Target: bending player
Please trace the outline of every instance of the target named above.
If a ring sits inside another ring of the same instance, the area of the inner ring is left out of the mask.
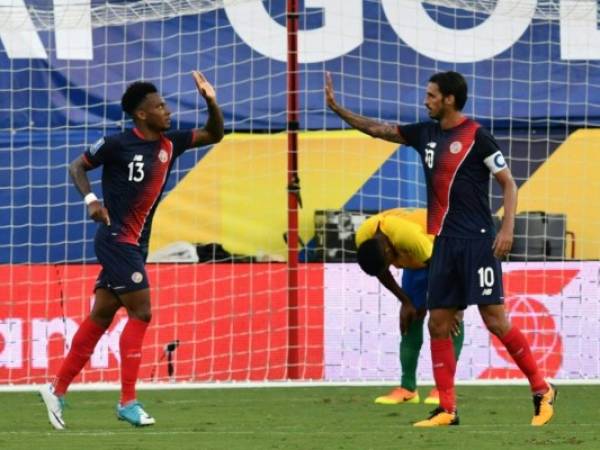
[[[358,262],[362,270],[369,275],[374,276],[401,302],[400,315],[400,326],[401,336],[399,353],[401,372],[401,385],[388,394],[375,398],[375,403],[386,404],[419,403],[420,399],[417,389],[416,373],[419,356],[423,341],[423,325],[426,312],[426,296],[428,280],[428,263],[431,257],[433,245],[433,236],[426,234],[426,210],[407,210],[398,208],[380,213],[371,217],[361,224],[356,233],[356,243],[358,250]],[[457,312],[452,338],[457,361],[464,341],[464,325],[462,319],[462,312]],[[403,270],[401,287],[395,280],[389,269],[390,264]],[[439,405],[438,390],[433,388],[423,403]]]
[[[428,225],[427,232],[436,236],[429,271],[427,307],[430,312],[428,325],[431,338],[431,350],[435,382],[440,394],[440,405],[428,419],[416,423],[415,426],[426,427],[457,425],[459,421],[457,412],[454,382],[456,366],[453,344],[450,336],[456,312],[472,305],[477,305],[483,321],[490,332],[497,336],[528,380],[533,394],[534,412],[531,425],[538,426],[548,423],[553,416],[556,391],[554,386],[545,381],[526,339],[519,329],[510,323],[505,310],[500,259],[509,253],[513,240],[514,220],[517,203],[517,187],[500,149],[490,132],[473,120],[463,115],[462,110],[467,100],[467,84],[463,76],[455,71],[432,74],[426,89],[425,105],[432,120],[406,125],[387,124],[355,114],[337,104],[330,75],[326,76],[325,96],[328,106],[347,123],[366,134],[400,144],[406,144],[416,149],[422,159],[428,191]],[[503,190],[504,217],[499,232],[495,234],[489,203],[489,186],[490,172]]]
[[[111,323],[116,312],[122,307],[126,308],[129,318],[120,336],[121,382],[121,397],[116,409],[118,418],[137,426],[153,425],[156,421],[142,407],[137,400],[135,386],[141,359],[143,339],[151,318],[150,292],[148,280],[144,265],[152,218],[175,159],[187,149],[219,142],[223,136],[223,117],[217,102],[214,88],[201,73],[194,71],[193,77],[198,90],[205,100],[208,108],[208,120],[202,129],[169,132],[171,112],[154,85],[147,82],[136,82],[130,85],[122,96],[122,108],[133,120],[135,127],[122,133],[102,138],[71,164],[69,170],[75,185],[82,195],[91,218],[100,223],[95,238],[95,253],[102,268],[95,284],[95,300],[90,314],[82,323],[73,338],[70,349],[52,384],[40,391],[46,406],[50,423],[61,431],[66,426],[63,416],[64,397],[71,382],[80,372],[92,354],[97,343]],[[86,172],[103,165],[102,177],[103,205],[92,192]]]

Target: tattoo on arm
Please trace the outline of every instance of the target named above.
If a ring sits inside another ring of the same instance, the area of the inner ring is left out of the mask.
[[[334,110],[335,113],[347,123],[354,128],[373,137],[378,138],[397,143],[404,143],[404,137],[400,134],[396,125],[385,123],[356,114],[342,107],[338,106]]]

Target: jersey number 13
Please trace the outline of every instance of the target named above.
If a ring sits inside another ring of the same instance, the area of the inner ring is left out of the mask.
[[[142,155],[135,155],[132,161],[128,164],[129,172],[128,181],[141,182],[144,178],[144,169],[143,171],[144,166],[143,159]]]

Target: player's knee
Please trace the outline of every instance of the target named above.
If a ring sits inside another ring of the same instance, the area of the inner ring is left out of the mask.
[[[112,322],[116,311],[109,308],[102,308],[98,309],[94,308],[90,313],[90,319],[94,322],[100,326],[104,328],[108,328]]]
[[[490,333],[494,334],[495,336],[500,337],[504,336],[510,329],[510,325],[508,321],[492,317],[493,318],[488,318],[484,321],[486,326]]]
[[[432,339],[443,339],[449,337],[451,327],[451,323],[447,323],[447,321],[442,318],[430,314],[428,325],[429,332]]]
[[[152,314],[150,310],[144,311],[146,310],[142,311],[137,311],[132,314],[130,314],[130,316],[134,317],[138,320],[148,323],[151,322],[152,316]]]
[[[138,307],[132,308],[127,308],[127,312],[129,317],[138,320],[149,323],[152,318],[152,314],[150,306],[140,305],[135,305]]]
[[[417,309],[416,320],[424,320],[425,317],[427,313],[427,310],[424,308],[419,308],[421,309]]]

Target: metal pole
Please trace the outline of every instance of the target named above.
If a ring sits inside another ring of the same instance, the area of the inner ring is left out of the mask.
[[[288,256],[288,342],[287,377],[291,379],[297,379],[301,377],[300,364],[298,285],[298,208],[300,197],[298,170],[298,130],[299,126],[298,115],[298,75],[298,48],[297,44],[298,28],[298,0],[287,0],[287,46],[288,50],[287,59],[287,122],[288,144],[288,229],[287,234]]]

